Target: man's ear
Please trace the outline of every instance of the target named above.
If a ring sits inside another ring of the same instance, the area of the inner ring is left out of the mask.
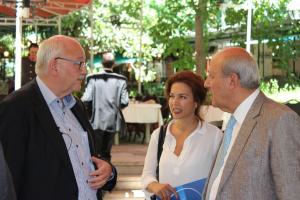
[[[240,85],[240,82],[238,74],[234,73],[233,72],[230,76],[230,83],[229,84],[231,88],[235,88]]]
[[[53,59],[49,61],[48,65],[48,69],[50,73],[54,75],[58,73],[58,69],[57,62],[55,59]]]

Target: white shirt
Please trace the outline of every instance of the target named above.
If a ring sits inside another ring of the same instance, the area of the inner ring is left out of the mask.
[[[215,200],[218,190],[221,179],[226,161],[234,143],[236,139],[242,124],[255,99],[256,99],[259,93],[259,89],[256,89],[253,93],[246,98],[236,109],[233,114],[233,115],[237,121],[233,128],[232,137],[226,154],[224,160],[223,164],[220,170],[218,175],[212,185],[210,192],[209,200]]]
[[[201,128],[201,122],[199,122],[198,127],[184,140],[183,148],[179,156],[175,156],[174,152],[176,144],[176,139],[170,132],[169,128],[173,121],[171,121],[168,125],[159,167],[160,183],[167,183],[174,187],[187,183],[208,177],[210,169],[215,157],[222,138],[222,132],[216,127],[204,121]],[[157,156],[157,147],[160,127],[152,133],[146,156],[142,177],[142,187],[146,189],[149,184],[153,182],[157,182],[156,176]],[[145,190],[147,200],[152,195]]]

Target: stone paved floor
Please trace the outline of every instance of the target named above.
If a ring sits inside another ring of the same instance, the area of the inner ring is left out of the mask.
[[[130,163],[134,163],[143,164],[144,162],[144,160],[148,146],[149,145],[143,144],[122,144],[122,143],[119,145],[113,145],[112,150],[112,163],[125,163],[123,162]]]

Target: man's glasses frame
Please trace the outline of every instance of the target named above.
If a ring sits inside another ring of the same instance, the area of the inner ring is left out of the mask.
[[[84,69],[82,68],[86,67],[86,62],[84,61],[76,61],[66,58],[60,57],[56,57],[55,60],[59,59],[67,61],[73,63],[74,65],[78,65],[79,66],[79,70]]]

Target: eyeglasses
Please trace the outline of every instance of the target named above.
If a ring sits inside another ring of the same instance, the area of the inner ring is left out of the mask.
[[[73,63],[74,65],[78,65],[79,66],[79,70],[83,69],[86,65],[86,62],[84,61],[76,61],[66,58],[60,57],[56,57],[55,60],[59,59],[67,61]]]

